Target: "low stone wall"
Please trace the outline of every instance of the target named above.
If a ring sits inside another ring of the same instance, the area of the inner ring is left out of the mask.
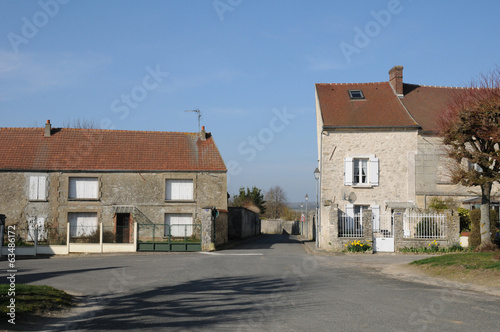
[[[261,232],[264,234],[281,234],[300,235],[300,221],[287,221],[278,219],[276,220],[261,220]]]
[[[249,237],[257,235],[261,233],[261,222],[259,214],[242,207],[230,207],[228,217],[228,231],[229,239],[240,239]]]

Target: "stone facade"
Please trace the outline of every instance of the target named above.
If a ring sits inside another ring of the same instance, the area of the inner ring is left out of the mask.
[[[221,210],[227,210],[226,172],[97,172],[85,173],[55,172],[0,172],[0,201],[1,213],[5,215],[7,225],[15,224],[24,227],[30,217],[38,217],[45,218],[45,227],[65,227],[68,222],[68,213],[75,212],[90,212],[97,213],[98,221],[106,228],[115,226],[118,206],[125,207],[125,211],[129,212],[134,222],[163,224],[165,220],[165,214],[173,213],[192,214],[194,224],[201,224],[204,208],[216,207]],[[98,199],[76,200],[69,198],[69,181],[70,177],[89,177],[98,178]],[[193,179],[193,201],[166,201],[166,179]],[[47,177],[46,200],[42,201],[34,201],[29,199],[29,178],[34,175]],[[217,233],[217,244],[227,242],[227,215],[219,215],[220,221]]]

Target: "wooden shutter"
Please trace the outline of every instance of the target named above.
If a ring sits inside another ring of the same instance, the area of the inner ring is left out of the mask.
[[[369,160],[369,164],[370,170],[369,169],[370,184],[374,186],[378,186],[379,184],[379,159],[377,158],[372,158]]]
[[[37,199],[40,200],[46,200],[46,184],[47,178],[44,176],[38,176],[38,182]]]
[[[345,158],[344,167],[344,182],[346,186],[349,186],[353,184],[353,158]]]
[[[39,177],[37,176],[30,176],[29,179],[29,199],[32,200],[37,200],[38,198],[38,181]]]
[[[380,205],[371,205],[372,214],[373,230],[380,230]]]

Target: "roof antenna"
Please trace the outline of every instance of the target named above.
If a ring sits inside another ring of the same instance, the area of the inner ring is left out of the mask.
[[[194,112],[198,113],[198,131],[199,133],[201,129],[200,125],[201,121],[201,111],[197,109],[195,110],[187,110],[184,112]]]

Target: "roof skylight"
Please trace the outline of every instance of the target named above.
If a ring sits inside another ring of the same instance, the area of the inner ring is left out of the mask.
[[[355,100],[365,99],[365,98],[362,91],[360,90],[349,90],[350,99]]]

